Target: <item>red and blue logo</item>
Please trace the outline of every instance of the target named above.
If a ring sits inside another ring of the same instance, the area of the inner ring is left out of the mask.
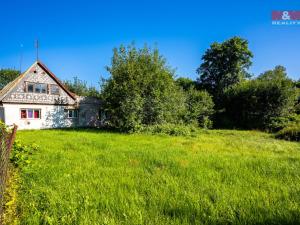
[[[284,11],[272,11],[272,24],[275,25],[300,25],[300,11],[291,10],[291,11],[286,10]]]

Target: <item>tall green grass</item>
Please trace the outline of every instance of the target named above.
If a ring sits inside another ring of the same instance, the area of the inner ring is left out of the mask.
[[[131,224],[288,224],[300,224],[300,144],[272,139],[268,134],[251,131],[224,131],[220,130],[200,132],[196,137],[181,137],[155,136],[139,134],[122,134],[102,132],[91,130],[46,130],[42,131],[23,131],[18,133],[18,138],[26,144],[37,143],[41,149],[31,157],[31,163],[22,170],[20,175],[22,182],[18,197],[18,207],[20,224]]]

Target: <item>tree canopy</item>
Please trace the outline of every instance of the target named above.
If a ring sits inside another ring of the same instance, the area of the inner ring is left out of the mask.
[[[66,80],[63,82],[66,87],[72,92],[80,96],[91,96],[95,97],[99,96],[99,91],[93,86],[88,86],[86,81],[82,80],[75,76],[74,78],[73,76],[73,80]]]
[[[185,108],[185,96],[181,89],[175,84],[174,77],[174,72],[171,68],[167,66],[165,58],[160,55],[158,49],[152,50],[146,46],[142,49],[138,49],[133,45],[126,47],[122,46],[114,51],[111,64],[107,69],[111,76],[104,85],[102,89],[102,95],[104,102],[104,109],[107,115],[110,126],[119,129],[128,131],[135,130],[143,126],[148,125],[168,123],[178,123],[183,116]]]
[[[251,66],[251,59],[253,56],[252,52],[248,49],[248,41],[239,37],[234,37],[222,43],[213,43],[210,47],[205,53],[202,58],[203,62],[197,70],[199,77],[198,81],[202,87],[208,91],[213,95],[216,102],[219,102],[220,97],[227,88],[235,84],[248,77],[247,69]]]
[[[287,76],[285,68],[281,66],[277,66],[274,70],[270,70],[265,72],[255,79],[243,82],[233,86],[226,91],[224,100],[225,102],[226,114],[235,127],[252,128],[266,129],[271,124],[272,120],[282,117],[289,117],[295,110],[295,105],[297,98],[295,87],[292,81]]]
[[[1,69],[0,72],[0,89],[1,89],[5,86],[10,82],[17,78],[20,74],[20,71],[13,69]]]
[[[181,87],[182,87],[182,89],[186,91],[190,89],[191,88],[196,88],[196,82],[189,78],[183,77],[178,77],[180,78],[176,79],[176,84]]]

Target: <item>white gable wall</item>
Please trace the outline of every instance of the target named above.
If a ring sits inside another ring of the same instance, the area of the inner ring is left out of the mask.
[[[61,87],[59,87],[60,93],[59,95],[54,95],[47,93],[44,94],[40,93],[29,93],[25,91],[26,87],[26,82],[39,83],[50,85],[57,85],[56,81],[54,81],[40,66],[36,65],[32,66],[30,70],[26,72],[26,73],[14,88],[7,94],[3,100],[3,102],[18,103],[27,103],[50,104],[57,104],[61,102],[65,104],[73,105],[76,101],[70,97]]]
[[[65,106],[56,105],[26,104],[3,104],[4,111],[5,123],[10,126],[14,124],[18,125],[18,129],[44,129],[51,128],[70,127],[78,125],[78,118],[68,118],[64,110]],[[21,109],[41,109],[41,119],[21,119]]]

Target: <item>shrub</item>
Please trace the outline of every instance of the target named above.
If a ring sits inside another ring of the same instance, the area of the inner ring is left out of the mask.
[[[29,156],[33,154],[34,152],[38,150],[38,146],[35,144],[29,145],[25,145],[20,142],[21,141],[16,140],[14,143],[11,154],[10,160],[16,168],[17,167],[21,167],[30,163]]]
[[[276,117],[271,119],[269,124],[268,125],[268,130],[272,132],[277,132],[281,130],[286,127],[297,124],[300,124],[300,115],[294,114],[291,115],[286,117]]]
[[[140,131],[144,133],[153,134],[165,134],[175,136],[190,136],[194,135],[197,130],[197,128],[193,125],[181,125],[167,124],[163,124],[161,125],[155,125],[143,127]]]
[[[191,88],[186,91],[186,99],[187,111],[185,115],[185,121],[188,123],[192,123],[197,122],[200,127],[205,128],[211,128],[212,126],[212,122],[210,119],[211,116],[214,112],[214,104],[211,96],[208,92],[204,91],[199,91],[193,88]]]
[[[279,139],[283,139],[291,141],[300,141],[300,124],[293,124],[291,125],[286,127],[281,130],[275,134],[275,137]]]
[[[268,129],[269,124],[277,118],[286,118],[295,111],[296,91],[291,80],[288,79],[283,67],[278,66],[274,70],[268,71],[258,77],[257,79],[243,82],[230,88],[226,91],[224,100],[226,111],[226,115],[233,123],[237,127],[255,129]]]

